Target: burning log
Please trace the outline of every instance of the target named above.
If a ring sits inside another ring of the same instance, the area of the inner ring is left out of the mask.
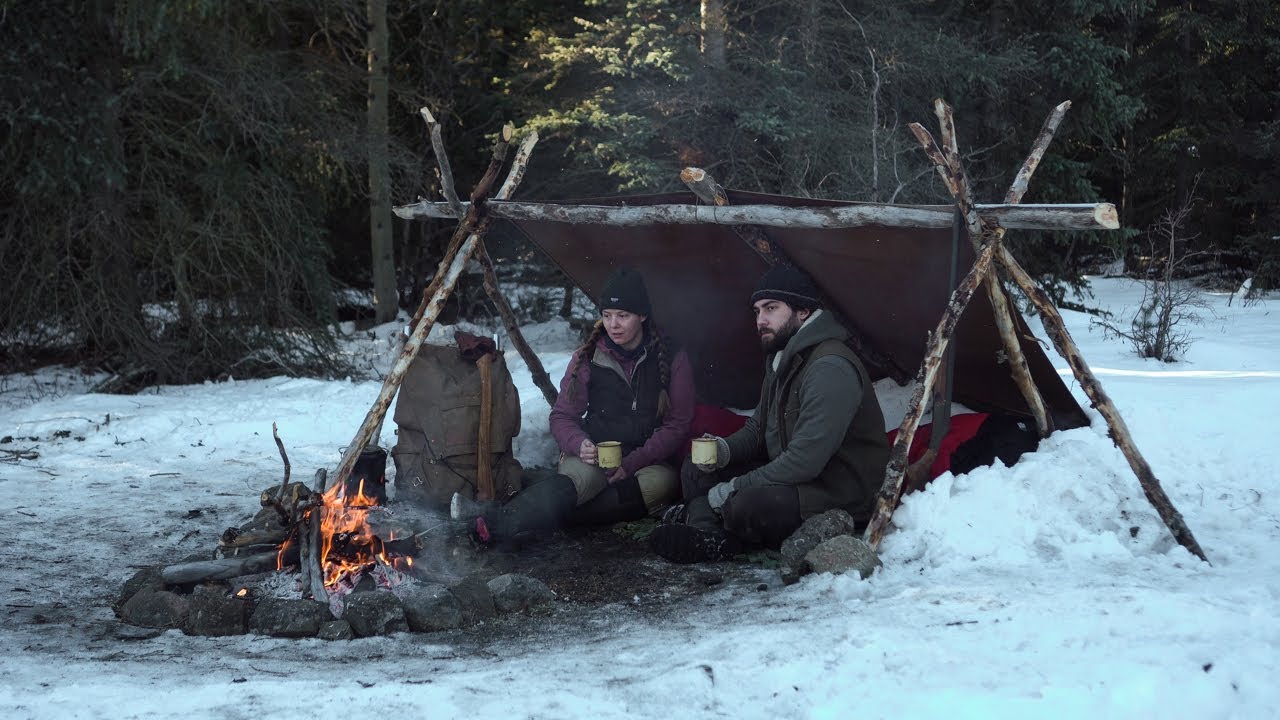
[[[325,589],[321,552],[320,534],[322,521],[320,515],[323,510],[323,501],[326,491],[327,472],[322,468],[316,474],[317,493],[322,500],[321,504],[314,507],[302,518],[298,525],[297,536],[300,549],[302,573],[302,586],[304,592],[309,592],[314,600],[328,602],[328,595]]]

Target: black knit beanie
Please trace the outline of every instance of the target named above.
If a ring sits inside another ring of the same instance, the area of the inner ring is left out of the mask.
[[[796,266],[779,264],[772,267],[761,277],[751,297],[752,305],[763,299],[771,299],[785,302],[795,309],[817,309],[821,304],[817,288],[810,277]]]
[[[615,270],[607,279],[599,299],[599,310],[616,309],[647,316],[652,313],[649,297],[642,276],[634,268],[622,267]]]

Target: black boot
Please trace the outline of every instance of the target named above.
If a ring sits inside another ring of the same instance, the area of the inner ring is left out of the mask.
[[[485,512],[475,520],[475,531],[480,541],[487,544],[521,539],[561,527],[577,502],[577,492],[572,480],[564,475],[557,475],[553,478],[533,485],[518,493],[508,502],[499,508]]]
[[[622,480],[607,486],[603,491],[587,502],[573,509],[568,518],[568,523],[576,525],[603,525],[645,518],[648,513],[638,479],[634,477],[628,477]]]
[[[739,552],[740,544],[735,538],[724,531],[705,497],[701,496],[693,499],[684,506],[684,521],[660,525],[651,532],[649,538],[650,548],[657,554],[672,562],[681,564],[724,560]]]

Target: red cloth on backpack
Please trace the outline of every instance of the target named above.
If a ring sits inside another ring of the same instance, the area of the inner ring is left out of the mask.
[[[939,448],[938,454],[930,468],[929,479],[933,479],[949,470],[951,455],[959,446],[973,437],[988,417],[988,413],[968,413],[955,415],[950,418],[950,427]],[[912,442],[908,454],[908,463],[914,462],[923,456],[928,447],[932,431],[932,424],[919,426],[912,438]],[[886,433],[891,446],[898,432],[896,428]]]

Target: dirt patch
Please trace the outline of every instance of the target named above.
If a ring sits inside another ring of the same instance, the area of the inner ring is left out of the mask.
[[[777,581],[776,563],[769,555],[749,556],[740,560],[690,565],[673,564],[653,554],[647,546],[647,535],[658,522],[647,520],[606,527],[586,527],[565,529],[517,549],[490,549],[487,573],[513,572],[528,575],[546,583],[561,601],[597,605],[614,603],[651,604],[699,595],[727,584],[756,586]]]

